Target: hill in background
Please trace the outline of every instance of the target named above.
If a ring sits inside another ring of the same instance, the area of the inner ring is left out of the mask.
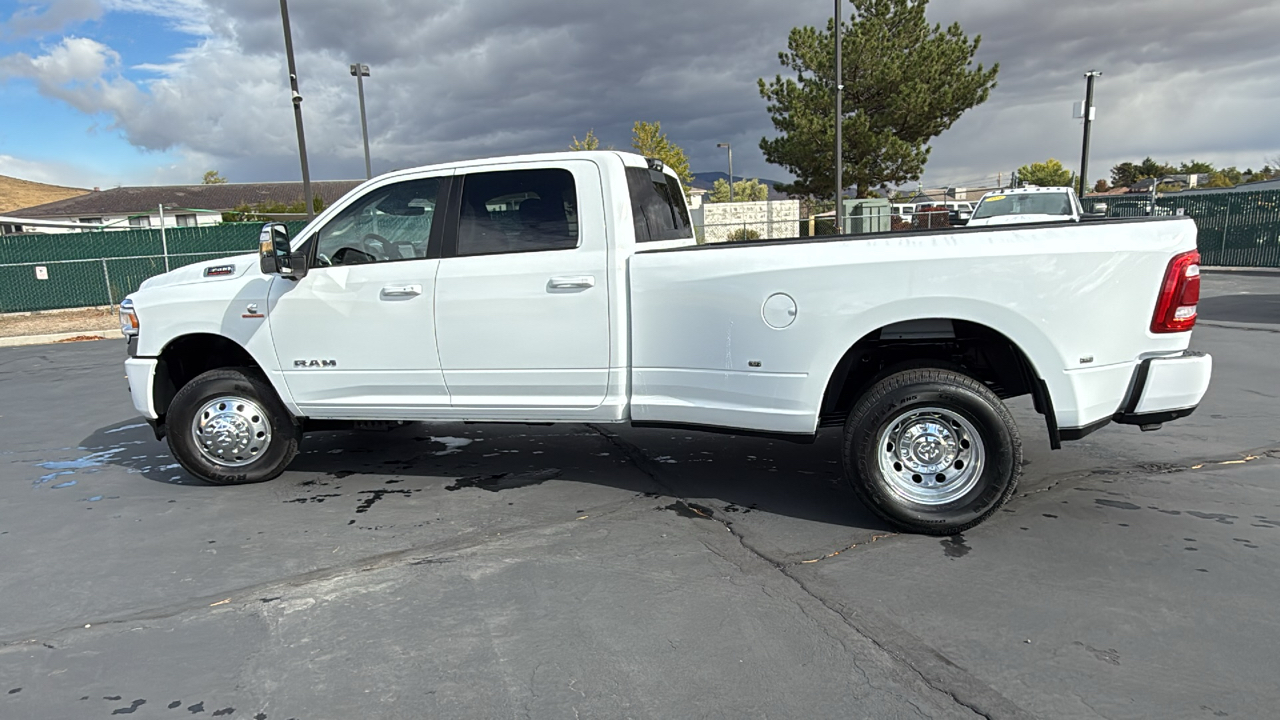
[[[716,180],[727,180],[729,175],[725,172],[702,172],[693,174],[692,187],[704,189],[710,191]],[[787,199],[786,195],[774,189],[776,185],[782,182],[763,178],[746,177],[741,175],[736,175],[735,180],[740,181],[747,179],[757,179],[769,188],[769,200]]]
[[[49,185],[0,175],[0,213],[8,213],[14,210],[31,207],[86,194],[89,190]]]

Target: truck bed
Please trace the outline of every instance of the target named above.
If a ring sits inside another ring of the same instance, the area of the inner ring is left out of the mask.
[[[972,322],[1001,334],[1022,351],[1049,389],[1059,428],[1082,428],[1110,416],[1125,394],[1136,364],[1145,357],[1185,350],[1189,333],[1155,335],[1148,329],[1167,264],[1175,254],[1195,248],[1196,227],[1189,218],[1139,218],[1065,224],[1061,223],[748,241],[639,252],[630,259],[632,378],[632,419],[642,422],[669,422],[744,428],[777,433],[814,433],[826,384],[846,351],[859,340],[906,322],[915,333],[931,319]],[[787,312],[794,303],[795,315],[789,326],[778,328],[765,321],[767,313]]]

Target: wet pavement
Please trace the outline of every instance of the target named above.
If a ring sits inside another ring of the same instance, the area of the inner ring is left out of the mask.
[[[837,432],[825,432],[814,445],[612,426],[412,425],[392,431],[311,434],[287,474],[267,484],[229,488],[209,487],[186,475],[130,409],[118,341],[1,349],[0,359],[0,718],[183,717],[282,718],[417,717],[1052,717],[1163,718],[1268,717],[1278,701],[1271,650],[1280,643],[1280,547],[1279,312],[1265,302],[1280,293],[1280,275],[1209,274],[1195,347],[1215,354],[1214,384],[1197,414],[1152,433],[1114,426],[1050,453],[1040,420],[1023,401],[1013,403],[1028,453],[1021,494],[991,521],[961,536],[937,538],[897,535],[861,508],[840,479]]]

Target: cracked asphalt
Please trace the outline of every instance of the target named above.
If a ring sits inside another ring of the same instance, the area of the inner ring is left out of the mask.
[[[813,718],[1271,718],[1278,701],[1275,648],[1280,646],[1280,428],[1280,274],[1208,273],[1193,347],[1215,354],[1214,382],[1198,413],[1152,434],[1115,425],[1053,453],[1028,402],[1014,401],[1028,460],[1019,496],[992,520],[960,537],[934,538],[895,534],[859,506],[840,478],[837,432],[824,432],[815,445],[613,426],[413,425],[387,432],[315,433],[284,477],[255,487],[210,488],[184,474],[130,409],[119,341],[0,350],[0,718],[188,717],[273,718]]]

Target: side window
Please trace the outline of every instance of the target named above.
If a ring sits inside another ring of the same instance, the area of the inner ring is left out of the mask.
[[[563,169],[535,169],[466,174],[463,180],[457,242],[457,256],[467,256],[567,249],[577,248],[579,242],[576,189],[572,173]]]
[[[631,202],[637,242],[644,242],[675,239],[689,239],[694,237],[688,212],[683,194],[676,179],[648,168],[628,167],[626,173]]]
[[[316,260],[318,266],[332,266],[426,258],[428,242],[436,212],[436,205],[442,182],[441,178],[428,178],[401,182],[375,189],[345,208],[319,231]]]

